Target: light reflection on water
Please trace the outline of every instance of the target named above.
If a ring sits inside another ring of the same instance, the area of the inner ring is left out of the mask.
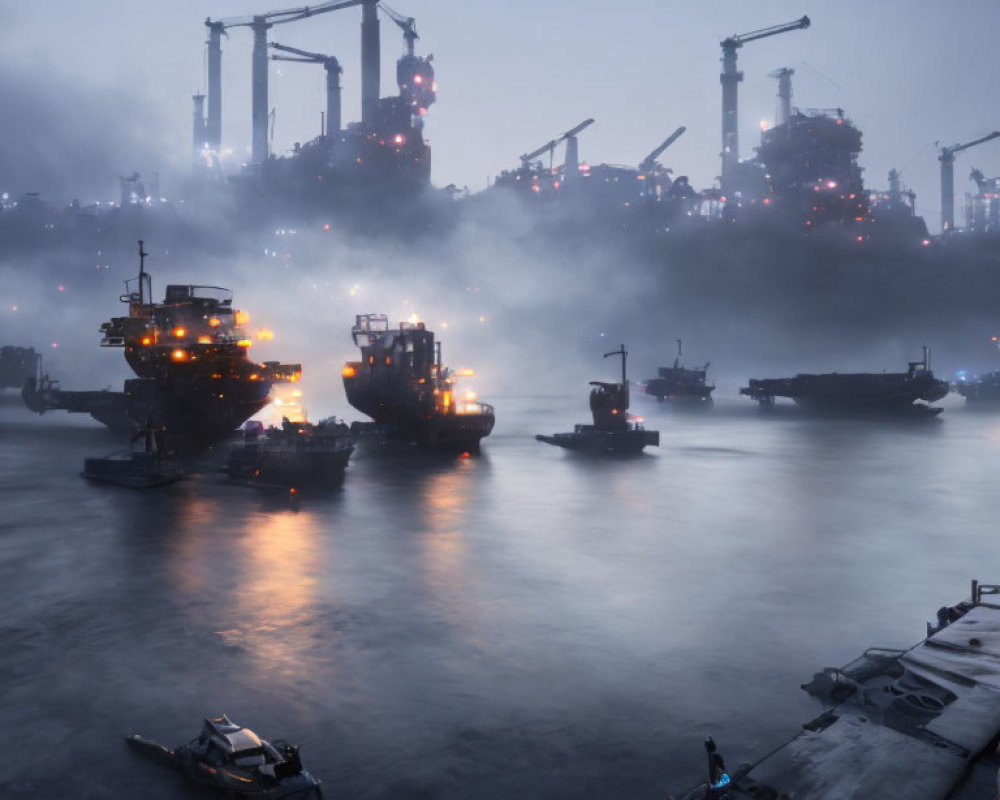
[[[531,439],[532,434],[567,429],[578,410],[507,398],[482,458],[462,459],[356,455],[341,491],[295,505],[223,482],[211,469],[164,492],[136,493],[91,486],[76,476],[83,456],[111,449],[99,430],[1,413],[0,484],[10,501],[0,522],[0,576],[9,600],[0,617],[0,677],[6,689],[0,729],[28,730],[0,771],[0,786],[19,780],[38,796],[84,797],[71,778],[97,759],[109,764],[109,792],[118,796],[185,797],[184,787],[116,749],[121,730],[135,728],[174,744],[195,734],[200,716],[224,711],[266,734],[303,741],[306,761],[334,794],[363,798],[425,794],[445,798],[656,796],[701,777],[700,739],[711,732],[730,761],[757,756],[790,735],[818,711],[797,687],[821,667],[847,662],[868,646],[906,646],[918,640],[937,606],[961,599],[970,577],[1000,581],[995,523],[1000,511],[993,466],[1000,453],[998,417],[951,407],[939,421],[905,425],[810,419],[783,411],[764,417],[751,407],[723,402],[710,414],[681,416],[655,406],[639,409],[663,443],[640,458],[610,461],[580,458]],[[65,758],[57,765],[41,765],[31,754],[57,746]]]

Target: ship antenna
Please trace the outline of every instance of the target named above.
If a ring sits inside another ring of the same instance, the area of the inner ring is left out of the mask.
[[[605,358],[616,355],[621,355],[622,359],[622,385],[627,387],[626,369],[626,365],[628,354],[623,343],[618,350],[604,354]]]
[[[140,262],[139,273],[140,306],[145,306],[144,291],[145,277],[144,264],[144,260],[148,253],[144,251],[144,241],[141,239],[138,240]]]
[[[674,367],[677,368],[680,364],[682,356],[682,339],[677,339],[677,358],[676,356]]]

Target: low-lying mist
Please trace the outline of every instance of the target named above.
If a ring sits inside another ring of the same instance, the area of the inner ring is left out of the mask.
[[[909,360],[919,360],[923,344],[933,348],[938,375],[948,378],[958,369],[992,370],[991,336],[999,281],[988,259],[961,258],[943,249],[896,251],[789,237],[763,237],[732,229],[704,229],[652,236],[535,213],[513,198],[497,194],[454,209],[451,222],[414,239],[395,236],[388,218],[385,235],[356,234],[346,222],[241,226],[207,203],[173,210],[173,225],[156,225],[148,209],[110,226],[117,233],[77,250],[68,245],[5,257],[0,265],[4,304],[0,312],[0,342],[42,349],[46,370],[70,389],[117,387],[130,375],[119,350],[98,348],[100,322],[126,312],[119,300],[126,279],[138,272],[134,236],[144,235],[157,300],[168,282],[220,285],[233,289],[235,306],[251,313],[250,330],[273,330],[274,340],[254,342],[252,358],[302,363],[304,403],[313,418],[334,414],[356,419],[346,404],[339,374],[343,363],[357,356],[349,332],[357,313],[386,313],[392,325],[415,316],[438,334],[446,365],[478,371],[465,385],[503,414],[504,396],[564,396],[569,410],[586,419],[587,380],[616,378],[619,361],[601,357],[624,343],[630,353],[629,378],[639,382],[674,360],[677,339],[683,339],[687,365],[710,363],[718,397],[734,396],[749,377],[778,377],[812,371],[904,371]]]

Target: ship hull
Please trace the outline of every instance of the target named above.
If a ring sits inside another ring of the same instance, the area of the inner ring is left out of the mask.
[[[702,405],[712,404],[711,394],[715,387],[693,387],[677,386],[675,382],[660,378],[646,380],[644,387],[645,394],[653,396],[660,401],[668,400],[679,404]]]
[[[387,438],[412,442],[425,449],[448,452],[479,452],[481,440],[491,433],[495,423],[493,413],[443,413],[436,411],[417,396],[411,396],[405,386],[399,391],[381,390],[359,386],[355,381],[344,381],[348,402],[356,409],[372,418]]]
[[[904,413],[925,407],[914,404],[918,401],[934,402],[946,396],[950,388],[947,382],[935,379],[929,370],[916,373],[803,374],[784,379],[750,380],[748,387],[741,388],[740,393],[751,397],[766,405],[772,405],[775,397],[787,397],[805,409],[820,413]]]
[[[276,449],[261,445],[249,444],[235,450],[231,453],[227,469],[230,479],[251,486],[312,489],[330,489],[342,485],[353,446],[348,445],[334,449],[310,450]]]
[[[22,399],[28,408],[40,414],[50,410],[64,410],[74,413],[87,413],[117,433],[130,433],[147,425],[151,421],[163,430],[168,449],[188,451],[208,446],[226,437],[267,404],[271,382],[228,379],[170,377],[159,379],[132,379],[125,381],[124,392],[98,391],[67,391],[43,386],[39,388],[32,379],[27,382],[22,392]]]
[[[659,446],[659,432],[640,429],[618,430],[611,431],[598,429],[589,425],[577,425],[573,433],[558,433],[550,435],[536,435],[536,440],[578,452],[592,454],[640,454],[646,446]]]

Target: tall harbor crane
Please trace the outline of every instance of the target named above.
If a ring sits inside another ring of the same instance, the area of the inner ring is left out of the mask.
[[[653,169],[656,159],[675,141],[686,131],[686,127],[682,126],[677,129],[656,148],[652,151],[639,163],[638,168],[641,172],[647,171]]]
[[[1000,137],[1000,131],[995,131],[983,137],[963,144],[946,147],[942,147],[939,155],[941,182],[941,222],[942,234],[950,232],[954,227],[954,159],[956,154],[972,147]]]
[[[359,5],[363,5],[362,32],[362,122],[372,122],[379,92],[379,48],[377,0],[330,0],[316,5],[268,12],[263,14],[214,20],[207,18],[204,23],[209,32],[208,51],[208,115],[205,128],[207,142],[210,149],[217,150],[221,147],[221,36],[230,28],[249,27],[253,32],[252,81],[252,161],[259,165],[267,159],[268,76],[267,31],[274,25],[294,22],[321,14]]]
[[[522,167],[526,168],[532,160],[545,153],[549,154],[551,169],[554,149],[562,141],[566,140],[566,154],[564,162],[564,171],[567,176],[571,175],[576,176],[579,164],[577,135],[595,122],[593,118],[589,118],[555,139],[551,140],[543,146],[528,154],[524,154],[519,157],[522,163]]]
[[[745,44],[760,39],[787,32],[808,28],[810,24],[809,16],[804,16],[795,21],[729,37],[721,42],[723,67],[720,79],[722,86],[722,167],[721,180],[723,192],[726,192],[731,184],[734,170],[739,161],[738,130],[738,104],[737,95],[738,83],[743,80],[743,73],[737,70],[737,50]]]
[[[273,49],[293,55],[272,55],[271,60],[287,61],[301,63],[309,63],[322,64],[326,72],[326,113],[325,124],[323,132],[328,136],[335,136],[341,131],[341,93],[340,76],[342,70],[336,57],[314,53],[272,42],[269,46]]]
[[[385,4],[380,2],[378,6],[393,22],[402,29],[408,55],[413,57],[415,40],[420,38],[415,27],[415,19],[412,17],[405,17],[394,10]]]

